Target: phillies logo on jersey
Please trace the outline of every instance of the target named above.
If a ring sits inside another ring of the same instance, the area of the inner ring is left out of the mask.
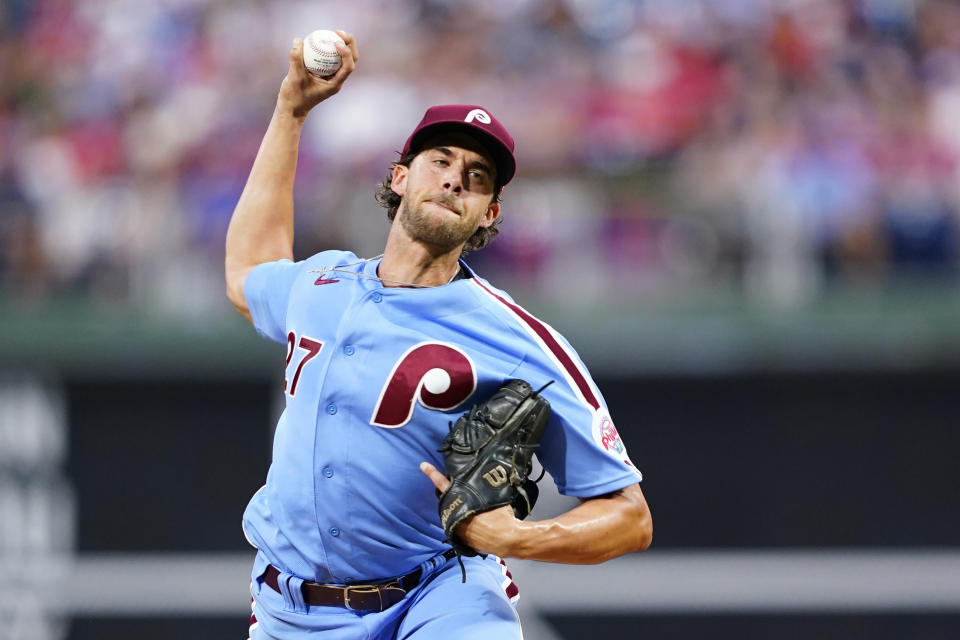
[[[594,413],[592,432],[595,442],[609,454],[631,468],[636,474],[640,473],[630,459],[625,447],[611,418],[605,410],[602,408]]]
[[[452,344],[435,342],[423,342],[410,348],[399,358],[382,389],[370,423],[376,426],[391,428],[401,427],[408,423],[418,402],[426,408],[443,411],[451,410],[462,404],[474,393],[477,383],[476,367],[468,355]]]
[[[600,432],[601,444],[607,451],[619,454],[623,454],[624,450],[624,446],[614,425],[609,417],[605,417],[601,419]]]

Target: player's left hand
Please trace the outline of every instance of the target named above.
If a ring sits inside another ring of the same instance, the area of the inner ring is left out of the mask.
[[[472,515],[461,523],[456,530],[456,535],[465,542],[478,551],[504,557],[515,556],[514,547],[519,537],[517,533],[524,523],[516,518],[511,506],[506,505],[501,507]],[[433,483],[437,490],[442,494],[450,487],[451,483],[448,478],[429,462],[421,462],[420,469]]]

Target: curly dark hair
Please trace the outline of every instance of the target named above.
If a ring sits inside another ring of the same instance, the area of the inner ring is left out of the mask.
[[[402,197],[392,190],[391,186],[394,168],[398,165],[409,166],[419,152],[410,152],[391,164],[390,169],[385,179],[376,186],[375,198],[379,205],[387,210],[387,219],[392,222],[396,216]],[[490,227],[479,227],[467,241],[462,251],[463,256],[469,252],[481,249],[487,246],[499,232],[498,227],[502,219],[498,217]],[[493,201],[500,203],[502,186],[498,184],[495,187]]]

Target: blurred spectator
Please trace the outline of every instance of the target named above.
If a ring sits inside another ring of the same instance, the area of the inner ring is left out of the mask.
[[[304,139],[296,193],[299,255],[336,246],[370,254],[381,244],[387,224],[371,195],[405,136],[427,105],[447,101],[485,103],[516,133],[522,180],[506,191],[504,233],[490,249],[469,258],[509,289],[562,292],[571,272],[592,282],[592,298],[677,294],[720,285],[742,289],[762,303],[795,305],[811,301],[830,279],[883,282],[905,274],[954,278],[958,262],[960,183],[960,6],[949,0],[603,0],[500,0],[483,4],[426,0],[359,0],[321,15],[300,2],[173,0],[143,4],[111,0],[5,1],[0,13],[0,296],[16,301],[73,293],[180,312],[186,306],[201,314],[226,309],[220,276],[224,231],[269,117],[290,39],[315,27],[344,27],[357,33],[364,59],[349,89],[314,113]]]

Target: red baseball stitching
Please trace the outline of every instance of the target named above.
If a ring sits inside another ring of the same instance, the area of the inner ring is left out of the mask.
[[[308,37],[307,41],[311,48],[316,52],[320,54],[327,55],[334,55],[322,50],[318,47],[316,41],[312,37]],[[324,42],[329,42],[333,45],[335,41],[321,41]],[[339,57],[339,53],[336,53],[337,57]],[[336,52],[335,46],[334,51]]]

